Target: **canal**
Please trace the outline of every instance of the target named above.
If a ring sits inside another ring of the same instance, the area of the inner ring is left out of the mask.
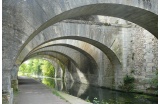
[[[39,81],[51,88],[53,88],[59,91],[65,92],[66,93],[80,98],[84,100],[89,101],[95,104],[143,104],[158,104],[158,97],[149,95],[139,94],[134,93],[130,93],[115,91],[109,89],[101,88],[93,86],[91,86],[84,84],[77,83],[71,82],[67,82],[63,83],[61,79],[45,78],[35,78]]]

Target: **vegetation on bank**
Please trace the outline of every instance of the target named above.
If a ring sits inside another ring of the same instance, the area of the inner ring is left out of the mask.
[[[153,78],[150,83],[151,83],[151,85],[158,89],[158,69],[155,73],[155,76]]]
[[[158,69],[155,73],[155,76],[150,80],[151,88],[149,89],[153,89],[155,94],[159,95],[158,94]]]
[[[126,75],[123,79],[123,84],[118,87],[120,88],[127,92],[132,91],[133,91],[134,87],[134,83],[135,79],[133,76]]]

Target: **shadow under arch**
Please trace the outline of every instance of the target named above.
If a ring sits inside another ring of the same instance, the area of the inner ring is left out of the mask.
[[[90,70],[91,74],[97,73],[98,67],[98,65],[94,58],[88,53],[85,51],[75,46],[67,44],[63,44],[59,43],[60,44],[56,44],[48,45],[49,46],[39,48],[38,50],[44,48],[54,46],[63,46],[71,48],[77,51],[78,51],[84,55],[89,58],[92,64],[92,70]],[[36,50],[34,51],[33,50],[30,54],[29,53],[26,57],[30,55],[31,53],[32,55],[32,52],[38,51]]]
[[[31,51],[29,52],[31,52],[37,49],[41,48],[41,46],[47,43],[58,40],[66,39],[70,39],[83,41],[92,45],[96,47],[101,50],[101,51],[105,53],[105,54],[109,59],[114,67],[119,69],[120,71],[122,69],[122,65],[115,53],[108,47],[105,45],[99,42],[85,37],[75,36],[65,36],[63,37],[55,38],[48,41],[44,42],[36,47]]]
[[[147,10],[136,7],[121,4],[103,3],[98,3],[96,4],[92,4],[79,7],[74,8],[70,10],[69,10],[57,15],[44,23],[37,29],[33,32],[21,47],[17,55],[16,59],[27,44],[39,33],[48,27],[54,24],[63,20],[74,18],[82,16],[97,15],[102,15],[115,17],[122,18],[122,19],[130,21],[144,28],[150,32],[157,38],[158,38],[158,15]]]

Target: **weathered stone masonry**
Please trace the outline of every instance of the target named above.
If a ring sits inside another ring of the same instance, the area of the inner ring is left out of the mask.
[[[19,65],[27,59],[34,57],[45,58],[54,61],[55,58],[65,65],[66,73],[66,78],[73,81],[105,87],[113,89],[119,89],[119,86],[123,80],[124,76],[134,70],[133,76],[136,78],[136,89],[149,93],[147,90],[150,86],[147,81],[152,79],[155,73],[158,69],[158,44],[157,40],[158,36],[158,28],[157,24],[158,18],[158,0],[92,0],[30,0],[3,0],[3,15],[2,20],[3,24],[2,31],[2,60],[3,64],[2,71],[2,89],[3,95],[10,96],[8,100],[11,104],[12,100],[12,88],[17,89],[17,74]],[[58,62],[55,61],[57,65],[56,69],[58,69]],[[112,18],[117,17],[119,18]]]

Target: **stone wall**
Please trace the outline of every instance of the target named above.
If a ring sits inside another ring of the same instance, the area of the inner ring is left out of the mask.
[[[66,67],[68,70],[69,77],[68,78],[79,82],[112,88],[118,89],[118,87],[121,83],[123,81],[123,77],[127,74],[131,74],[130,72],[134,70],[133,76],[137,79],[135,83],[138,89],[147,93],[147,89],[151,86],[146,81],[153,79],[154,74],[158,69],[158,52],[157,48],[158,46],[157,39],[153,36],[157,36],[157,25],[158,0],[118,0],[84,0],[86,1],[76,0],[52,0],[48,1],[42,0],[32,0],[34,1],[26,0],[3,0],[3,14],[2,23],[3,21],[2,34],[3,39],[2,46],[2,74],[2,88],[3,92],[11,92],[11,80],[16,79],[17,68],[14,66],[19,66],[24,59],[30,57],[25,57],[28,53],[38,45],[51,39],[60,38],[66,36],[70,36],[85,37],[86,42],[90,43],[85,49],[83,44],[84,43],[76,44],[72,44],[83,50],[93,46],[96,47],[101,50],[97,51],[95,50],[96,48],[90,48],[90,50],[85,52],[91,53],[92,52],[95,54],[90,54],[94,61],[98,64],[97,73],[93,74],[89,73],[83,73],[75,66],[76,58],[78,59],[79,64],[83,70],[88,69],[92,70],[93,66],[87,65],[85,58],[81,55],[75,56],[75,60],[69,60],[69,57],[64,58],[56,53],[48,54],[56,56],[61,59],[62,62],[66,63]],[[131,21],[136,23],[142,26],[149,30],[148,31],[140,27],[127,21],[115,18],[103,16],[99,16],[98,13],[102,15],[108,15],[115,16],[126,19],[130,19]],[[110,4],[116,4],[119,9],[116,10],[131,10],[132,12],[127,11],[123,12],[118,12],[114,14],[109,14],[114,12],[114,5]],[[134,19],[133,17],[134,21],[131,19],[133,15],[139,17]],[[85,11],[88,7],[87,5],[93,6],[93,8],[89,7],[89,10]],[[138,11],[142,9],[144,11],[135,13],[134,10]],[[65,51],[71,56],[73,54],[69,51]],[[82,17],[85,13],[90,15]],[[145,18],[143,17],[143,13],[146,13]],[[111,9],[106,9],[107,5]],[[100,6],[101,10],[96,9]],[[153,21],[149,18],[154,17]],[[91,4],[101,4],[99,5],[93,5]],[[155,34],[148,33],[149,31]],[[128,9],[124,8],[123,6],[127,7]],[[116,62],[120,64],[115,65]],[[78,75],[79,79],[76,79]],[[124,14],[127,12],[129,14]],[[117,61],[115,62],[115,57]],[[79,16],[78,18],[75,16]],[[73,40],[76,38],[72,38]],[[39,26],[44,25],[41,27]],[[110,51],[111,53],[107,52]]]
[[[132,73],[136,79],[136,88],[140,90],[147,91],[145,90],[151,87],[149,83],[155,74],[158,69],[157,62],[159,61],[154,61],[158,59],[158,48],[156,44],[158,43],[157,39],[151,34],[147,31],[143,29],[138,27],[133,27],[135,28],[130,28],[126,30],[123,31],[125,31],[127,35],[124,35],[123,38],[123,71],[129,73],[127,74],[131,74],[131,70],[133,73]]]

